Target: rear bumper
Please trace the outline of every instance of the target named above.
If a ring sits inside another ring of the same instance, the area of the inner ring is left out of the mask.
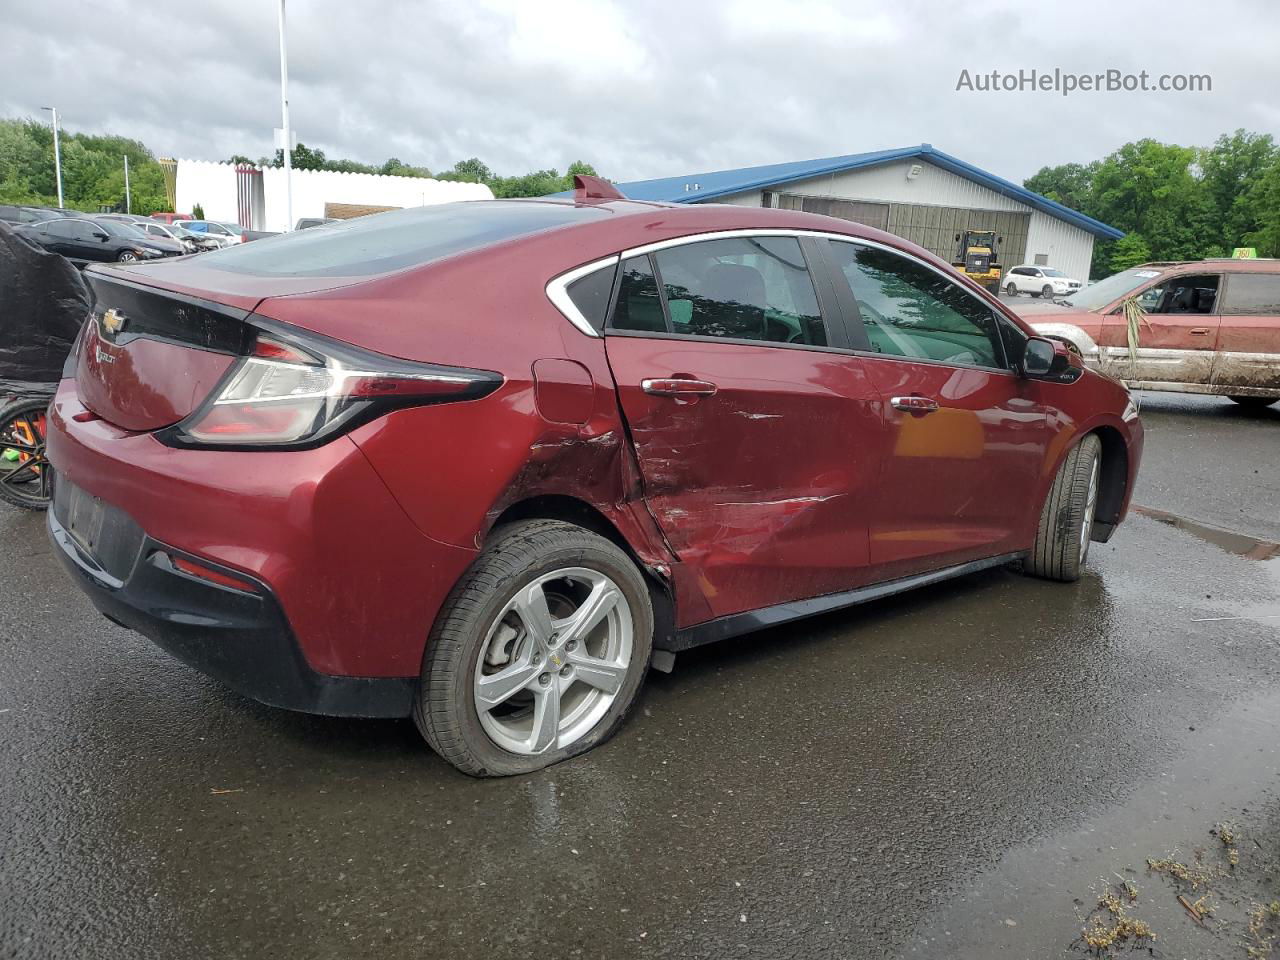
[[[81,403],[73,381],[63,381],[50,409],[47,450],[59,477],[127,517],[147,543],[164,546],[262,585],[263,611],[247,622],[242,609],[215,594],[223,614],[181,604],[210,599],[158,576],[133,543],[118,556],[95,549],[117,586],[76,562],[81,557],[61,551],[81,584],[103,611],[140,631],[188,662],[269,703],[280,701],[245,688],[252,678],[235,679],[219,651],[192,651],[198,633],[186,627],[230,616],[240,626],[215,630],[226,650],[240,649],[238,672],[252,675],[261,659],[295,663],[304,677],[417,681],[429,631],[445,599],[478,550],[441,543],[421,533],[350,438],[341,437],[312,450],[269,452],[178,450],[164,446],[148,433],[132,433],[91,417]],[[301,682],[307,694],[282,705],[325,713],[327,679]],[[165,585],[179,591],[165,601],[158,591]],[[174,616],[154,618],[159,609],[172,610]]]
[[[80,547],[51,510],[47,514],[48,530],[62,564],[98,610],[113,621],[142,634],[179,660],[216,679],[237,692],[271,706],[332,716],[403,717],[410,713],[415,682],[412,678],[364,678],[324,675],[312,669],[301,652],[279,604],[267,586],[258,582],[258,592],[252,593],[208,583],[175,569],[169,559],[172,549],[144,535],[138,542],[132,566],[120,580]]]

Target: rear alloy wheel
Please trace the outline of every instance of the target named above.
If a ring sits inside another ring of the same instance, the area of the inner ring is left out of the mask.
[[[585,529],[558,521],[538,520],[517,523],[500,530],[456,586],[440,614],[429,641],[413,717],[434,750],[465,773],[477,776],[513,775],[537,770],[588,750],[607,739],[618,727],[636,698],[652,653],[653,617],[646,581],[629,557],[613,543]]]
[[[1006,285],[1006,292],[1009,297],[1016,297],[1018,294],[1018,289],[1015,283],[1011,282]]]
[[[46,417],[47,400],[20,400],[0,408],[0,499],[15,506],[36,510],[47,509],[51,495],[53,471],[46,457]]]
[[[1078,580],[1087,557],[1096,514],[1100,482],[1101,444],[1097,436],[1090,433],[1068,452],[1055,478],[1043,507],[1032,552],[1024,562],[1024,569],[1037,576],[1067,582]]]
[[[1280,398],[1273,398],[1253,396],[1230,396],[1229,399],[1239,405],[1247,409],[1263,409],[1277,403]]]

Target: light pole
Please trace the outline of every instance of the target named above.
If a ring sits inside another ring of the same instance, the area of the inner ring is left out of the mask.
[[[53,141],[54,149],[58,204],[60,209],[64,206],[62,179],[60,160],[60,152],[59,131],[56,107],[47,106],[40,109],[51,111],[52,117]]]
[[[123,156],[124,164],[124,182],[126,197],[126,213],[131,215],[131,197],[129,177],[129,163],[127,154]]]
[[[279,0],[279,9],[278,13],[280,58],[283,156],[285,175],[286,209],[286,231],[291,230],[293,226],[291,179],[291,140],[288,105],[287,82],[287,60],[285,18],[285,0]]]

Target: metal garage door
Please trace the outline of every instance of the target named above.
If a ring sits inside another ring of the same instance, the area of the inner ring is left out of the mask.
[[[1005,267],[1024,263],[1030,217],[1030,213],[1022,213],[896,203],[891,205],[887,230],[924,247],[947,261],[954,259],[958,246],[955,235],[968,229],[979,230],[993,230],[1004,240],[1000,244],[1000,262]]]
[[[994,230],[1003,240],[1000,244],[1000,263],[1006,267],[1025,262],[1030,213],[1023,213],[913,204],[888,203],[765,192],[764,205],[783,209],[800,210],[848,220],[887,231],[918,244],[949,262],[955,258],[958,246],[955,235],[966,230]]]
[[[848,220],[883,230],[887,229],[890,217],[890,205],[886,203],[844,200],[835,198],[803,196],[790,194],[776,194],[773,198],[773,204],[769,204],[767,197],[765,205],[773,205],[781,209],[799,210]]]

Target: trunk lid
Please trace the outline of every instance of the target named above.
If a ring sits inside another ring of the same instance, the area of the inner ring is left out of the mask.
[[[98,273],[85,274],[97,301],[81,339],[76,366],[76,380],[82,402],[91,412],[128,431],[147,431],[162,428],[186,418],[205,399],[241,351],[247,335],[244,319],[250,312],[242,307],[228,307],[174,293],[139,286]]]

